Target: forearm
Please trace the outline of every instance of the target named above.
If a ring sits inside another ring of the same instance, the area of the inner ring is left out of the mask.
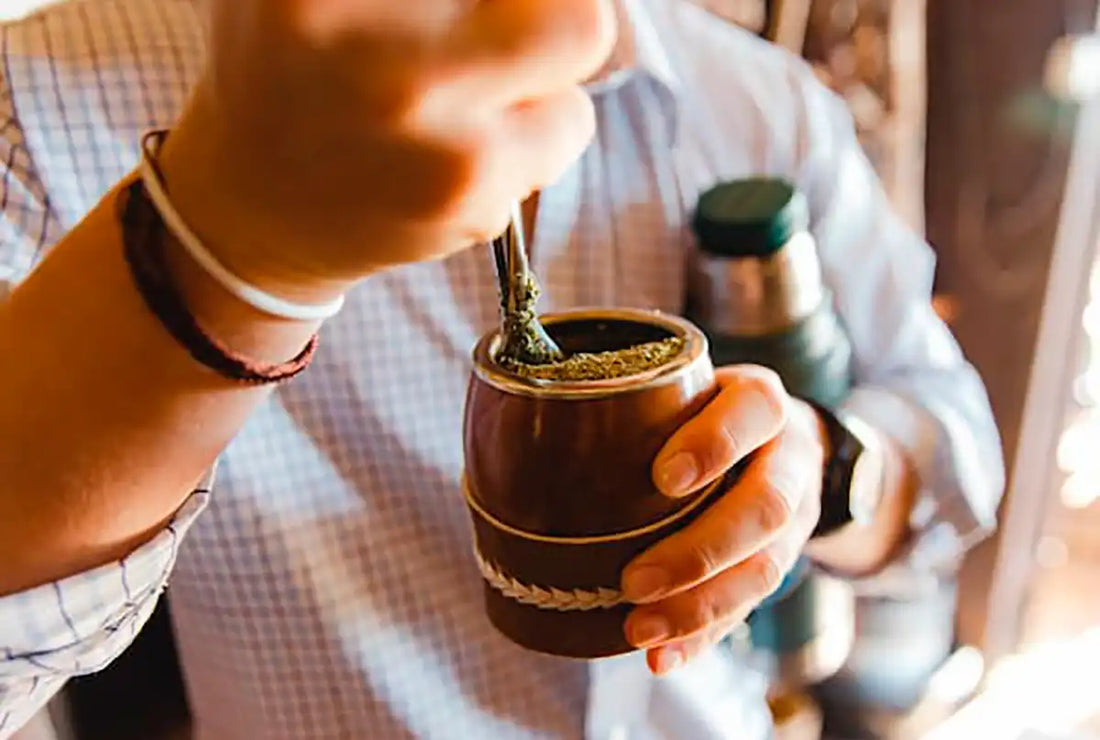
[[[7,360],[0,368],[0,545],[0,596],[117,559],[149,537],[170,517],[268,391],[226,381],[192,360],[149,313],[132,283],[123,255],[114,194],[110,194],[54,250],[0,307],[0,352]],[[170,262],[183,296],[204,328],[234,350],[260,360],[277,361],[296,356],[317,327],[265,317],[223,292],[176,250],[170,247]]]

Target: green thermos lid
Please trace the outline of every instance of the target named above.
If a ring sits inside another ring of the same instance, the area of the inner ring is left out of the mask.
[[[758,177],[722,183],[703,193],[699,200],[693,222],[693,226],[701,251],[715,256],[731,258],[742,257],[768,257],[780,250],[794,235],[809,229],[809,209],[805,197],[790,183],[781,179]]]

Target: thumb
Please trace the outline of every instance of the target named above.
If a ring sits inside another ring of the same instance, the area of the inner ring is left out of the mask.
[[[709,484],[725,473],[728,469],[777,436],[786,423],[788,396],[777,374],[763,367],[745,365],[722,368],[715,373],[721,391],[704,409],[675,432],[658,454],[653,465],[653,481],[661,492],[670,497],[681,497]]]

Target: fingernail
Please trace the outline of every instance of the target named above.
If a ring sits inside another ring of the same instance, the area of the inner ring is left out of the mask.
[[[678,496],[689,492],[700,474],[694,456],[686,452],[679,452],[659,467],[657,484],[659,489],[668,496]]]
[[[644,566],[630,569],[624,574],[623,593],[626,599],[634,603],[643,603],[657,598],[670,587],[671,580],[667,571],[657,566]]]
[[[665,617],[658,615],[636,616],[629,620],[628,627],[628,637],[633,645],[639,648],[644,648],[661,642],[672,636],[671,623]]]
[[[683,655],[679,648],[673,647],[667,647],[659,650],[656,660],[656,670],[658,674],[666,674],[680,667],[684,661]]]

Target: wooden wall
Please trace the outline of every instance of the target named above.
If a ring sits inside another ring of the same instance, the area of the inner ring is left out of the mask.
[[[1066,176],[1072,112],[1053,103],[1042,92],[1044,65],[1052,44],[1065,34],[1090,30],[1095,20],[1096,0],[928,0],[928,124],[926,190],[927,234],[939,253],[938,290],[951,298],[954,309],[952,328],[986,380],[1009,460],[1017,453],[1016,442]],[[982,642],[985,634],[985,589],[998,543],[994,540],[978,550],[964,575],[960,611],[962,637]]]

